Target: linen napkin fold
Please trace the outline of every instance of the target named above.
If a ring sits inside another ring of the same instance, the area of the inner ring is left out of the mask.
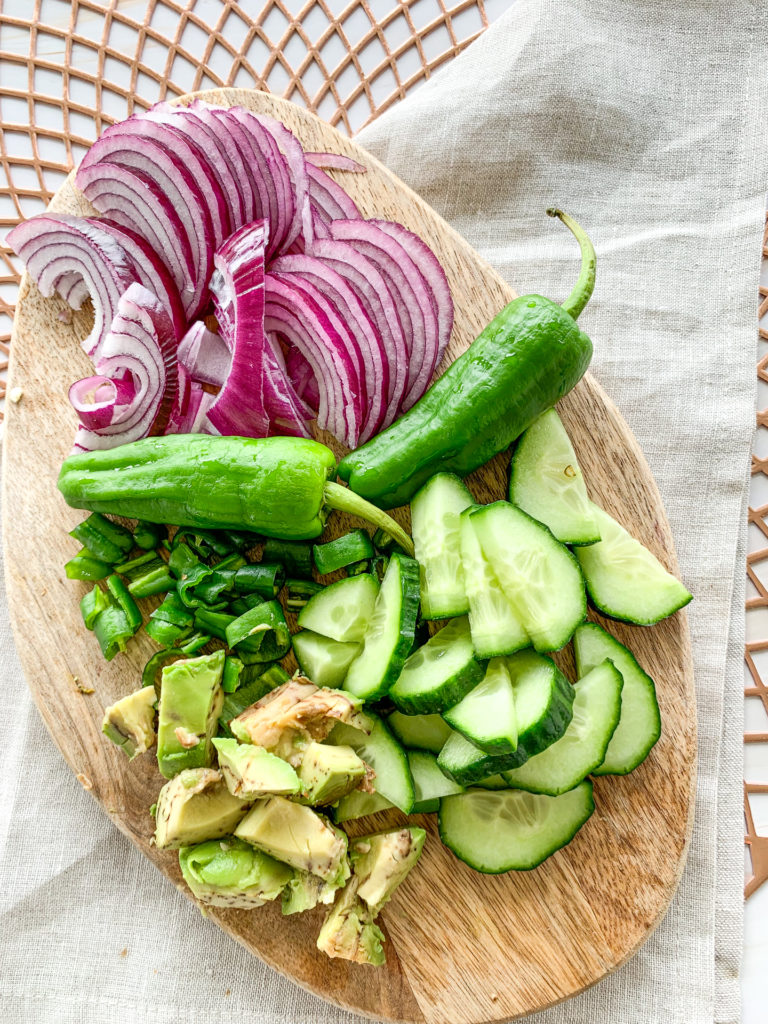
[[[553,202],[571,211],[589,228],[600,255],[598,290],[580,321],[595,343],[593,371],[634,430],[660,486],[677,546],[683,578],[696,597],[689,610],[696,674],[700,749],[696,823],[685,875],[667,917],[634,958],[588,992],[530,1018],[531,1024],[734,1024],[738,1021],[742,872],[741,751],[745,506],[755,388],[755,294],[768,167],[762,111],[768,109],[768,10],[749,0],[667,3],[657,0],[520,0],[481,38],[418,91],[364,131],[359,139],[446,217],[518,289],[564,298],[573,277],[574,253],[542,211]],[[0,596],[0,672],[8,712],[0,718],[4,771],[0,773],[0,1016],[7,1022],[166,1024],[169,1019],[264,1024],[339,1024],[359,1019],[308,995],[266,968],[206,921],[118,832],[74,780],[48,737],[25,689]]]

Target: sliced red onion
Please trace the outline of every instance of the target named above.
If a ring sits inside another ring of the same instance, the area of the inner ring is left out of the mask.
[[[145,174],[115,165],[99,164],[90,168],[79,168],[75,182],[90,201],[105,217],[140,234],[161,258],[170,272],[179,291],[186,316],[191,317],[198,298],[195,292],[195,265],[188,238],[182,222],[170,201],[153,181]]]
[[[353,159],[342,155],[326,152],[305,152],[305,160],[310,164],[317,168],[331,169],[349,171],[357,173],[366,173],[366,167]]]
[[[375,264],[384,278],[394,301],[409,349],[408,384],[400,411],[405,411],[421,396],[429,385],[439,343],[439,334],[437,316],[430,295],[430,288],[424,276],[401,244],[375,224],[368,221],[350,219],[331,222],[331,237],[347,241]]]
[[[313,416],[316,416],[319,405],[319,391],[312,367],[297,347],[291,345],[288,349],[285,359],[287,374],[295,392],[311,411]]]
[[[355,291],[375,326],[385,351],[385,357],[389,367],[389,384],[386,410],[382,427],[388,426],[396,417],[404,397],[408,382],[408,348],[400,319],[388,286],[374,263],[355,248],[353,244],[341,240],[315,238],[312,253],[343,276]],[[288,364],[292,380],[295,373]],[[306,400],[311,401],[309,394],[305,394]]]
[[[361,357],[354,337],[344,326],[327,300],[309,282],[300,287],[293,277],[268,274],[266,285],[265,330],[298,347],[314,371],[319,390],[317,424],[322,429],[327,429],[339,440],[351,447],[356,445],[362,421]]]
[[[325,224],[337,219],[357,219],[361,217],[360,213],[355,203],[343,189],[321,169],[308,163],[307,172],[309,180],[309,194],[312,211],[316,219]]]
[[[282,249],[286,249],[298,240],[303,240],[305,249],[312,245],[312,219],[309,203],[310,184],[308,176],[309,169],[303,149],[297,138],[279,121],[266,115],[251,114],[273,137],[288,166],[292,187],[292,195],[294,215],[287,234],[282,243]]]
[[[342,326],[334,325],[338,334],[345,327],[354,337],[361,360],[360,379],[363,386],[362,405],[362,417],[358,442],[364,442],[379,430],[386,414],[389,390],[389,367],[384,346],[375,326],[355,291],[339,273],[321,259],[306,255],[291,255],[278,258],[271,265],[270,274],[292,279],[303,288],[310,284],[330,303]]]
[[[79,309],[84,299],[90,295],[94,310],[94,327],[81,344],[89,355],[97,353],[117,312],[119,297],[136,278],[135,266],[123,247],[112,236],[101,229],[96,222],[63,214],[44,213],[21,223],[8,234],[7,242],[26,265],[28,272],[44,296],[51,297],[56,290],[74,309]]]
[[[270,418],[270,434],[284,434],[309,437],[310,433],[307,427],[307,421],[313,418],[313,412],[296,392],[289,379],[280,347],[268,335],[265,347],[265,359],[264,388],[265,406]]]
[[[222,387],[226,381],[232,359],[232,354],[226,343],[220,335],[210,331],[202,321],[195,321],[180,342],[177,355],[179,361],[186,369],[194,381]]]
[[[135,393],[135,385],[131,376],[113,379],[98,375],[76,381],[69,390],[69,400],[78,415],[79,422],[89,430],[97,430],[110,424],[114,417],[116,407],[126,405],[133,400]]]
[[[119,300],[118,313],[102,346],[96,368],[100,376],[126,382],[129,373],[134,392],[127,403],[114,406],[110,422],[97,428],[81,425],[76,435],[75,446],[78,450],[106,449],[154,434],[162,434],[167,426],[178,394],[178,374],[175,354],[178,342],[170,316],[158,299],[138,283],[133,283]],[[82,397],[81,392],[75,387],[76,398]]]
[[[264,262],[268,228],[267,221],[257,221],[242,228],[228,239],[214,255],[215,270],[210,283],[217,317],[224,341],[232,352],[231,366],[225,383],[208,412],[208,420],[220,433],[257,437],[267,436],[269,429],[269,417],[264,405]]]
[[[416,264],[430,286],[431,295],[436,312],[438,323],[438,345],[435,364],[432,368],[433,373],[439,363],[450,337],[454,316],[454,308],[450,289],[444,269],[430,247],[418,236],[399,223],[385,220],[372,220],[379,228],[400,243]]]

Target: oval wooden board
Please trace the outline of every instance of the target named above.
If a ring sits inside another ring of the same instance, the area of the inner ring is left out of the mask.
[[[256,955],[304,987],[344,1007],[378,1018],[436,1024],[471,1024],[504,1020],[540,1009],[585,989],[629,958],[661,919],[679,880],[691,827],[695,773],[695,702],[686,616],[683,612],[648,630],[611,623],[610,630],[631,648],[658,685],[664,735],[642,767],[626,778],[601,778],[595,782],[596,812],[571,843],[535,871],[483,877],[458,861],[439,841],[434,816],[423,817],[429,836],[421,862],[385,909],[388,965],[380,970],[328,959],[314,948],[322,911],[282,918],[277,903],[252,912],[211,909],[209,916]],[[66,396],[70,382],[93,371],[77,341],[86,334],[89,313],[79,312],[67,323],[67,307],[58,298],[47,300],[24,278],[11,347],[11,385],[24,393],[17,405],[8,402],[5,432],[3,528],[10,613],[26,678],[50,732],[70,766],[120,829],[182,889],[175,852],[160,852],[150,845],[154,822],[148,812],[162,783],[152,754],[130,763],[99,732],[104,707],[137,687],[140,670],[155,647],[143,634],[124,655],[107,664],[81,622],[77,603],[86,586],[66,579],[62,566],[77,548],[67,533],[83,516],[65,505],[55,486],[58,470],[70,447],[76,421]],[[398,220],[429,242],[446,269],[455,301],[456,322],[446,361],[452,361],[515,293],[441,218],[369,154],[303,109],[259,91],[223,90],[204,94],[210,102],[241,105],[276,116],[294,131],[308,151],[328,150],[346,154],[367,165],[367,174],[338,173],[364,214]],[[589,375],[560,406],[593,498],[627,525],[674,572],[676,568],[673,544],[658,491],[639,447],[615,407]],[[469,479],[479,501],[505,496],[506,462],[501,456]],[[53,208],[81,214],[89,209],[68,180],[52,202]],[[405,819],[394,812],[376,817],[378,826]],[[344,517],[333,516],[329,536],[345,528]],[[79,692],[76,681],[96,689],[92,696]],[[562,245],[574,245],[563,230]]]

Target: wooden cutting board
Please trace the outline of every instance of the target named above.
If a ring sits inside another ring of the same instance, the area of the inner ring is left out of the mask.
[[[596,812],[572,842],[534,871],[484,877],[462,864],[439,842],[434,815],[418,819],[429,831],[423,858],[384,911],[388,965],[379,969],[328,959],[314,947],[323,911],[281,918],[279,904],[252,911],[210,909],[208,916],[260,958],[302,986],[346,1008],[381,1019],[450,1024],[501,1021],[551,1005],[595,983],[631,956],[664,915],[681,873],[691,828],[695,779],[695,704],[687,617],[682,612],[651,629],[609,624],[610,631],[631,648],[657,684],[664,734],[645,763],[628,778],[600,778],[595,781]],[[137,687],[142,667],[155,648],[143,634],[110,664],[103,661],[94,639],[83,627],[77,604],[87,585],[65,579],[63,564],[78,548],[67,533],[83,516],[65,505],[55,486],[59,468],[71,445],[76,423],[66,395],[73,380],[93,372],[78,343],[89,327],[87,310],[72,316],[59,298],[45,300],[25,276],[13,328],[10,389],[21,388],[21,400],[7,403],[4,463],[3,530],[9,604],[17,645],[28,683],[49,731],[75,774],[127,836],[182,889],[176,854],[150,846],[154,823],[148,811],[162,783],[152,752],[130,763],[99,732],[104,707]],[[365,214],[400,221],[431,244],[448,274],[456,309],[456,321],[445,365],[463,351],[490,318],[515,296],[513,291],[460,237],[395,176],[354,143],[304,110],[262,92],[228,89],[203,94],[211,103],[239,104],[277,117],[296,133],[307,151],[329,150],[351,156],[369,168],[366,174],[336,173]],[[559,407],[594,499],[620,520],[672,570],[677,569],[672,539],[660,497],[641,451],[619,413],[593,378],[587,376]],[[499,457],[468,480],[479,501],[505,497],[506,457]],[[80,214],[90,210],[68,180],[50,205],[56,209]],[[574,279],[578,268],[576,245],[561,225],[551,223],[565,247],[572,247]],[[377,816],[377,826],[406,820],[397,812]],[[333,516],[328,537],[346,529],[344,517]],[[96,692],[80,693],[77,682]]]

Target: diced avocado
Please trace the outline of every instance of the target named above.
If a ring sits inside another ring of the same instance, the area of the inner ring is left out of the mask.
[[[179,863],[184,878],[195,897],[201,902],[209,905],[248,909],[258,907],[276,898],[291,880],[293,874],[292,869],[231,835],[219,840],[211,840],[200,844],[182,847],[179,851]]]
[[[155,703],[157,698],[154,686],[147,686],[121,699],[106,709],[102,725],[102,732],[131,759],[148,750],[155,741]]]
[[[301,761],[303,750],[311,740],[324,740],[338,721],[344,722],[357,729],[369,732],[373,723],[362,711],[362,702],[344,691],[318,687],[299,675],[273,690],[256,703],[231,720],[229,726],[236,739],[263,747],[296,765]]]
[[[238,837],[297,869],[310,872],[327,881],[344,880],[350,873],[347,857],[347,836],[309,807],[278,796],[274,796],[258,802],[240,823],[235,832]]]
[[[275,794],[279,795],[298,793],[302,787],[298,776],[290,764],[261,747],[250,744],[240,744],[236,739],[214,738],[212,742],[217,751],[220,770],[232,795],[245,800],[252,800],[263,796]]]
[[[163,786],[158,796],[156,808],[156,824],[155,843],[158,848],[176,848],[226,836],[232,833],[247,811],[250,804],[233,796],[229,791],[221,773],[209,768],[185,769]]]
[[[381,930],[373,921],[372,912],[356,893],[356,886],[353,882],[343,890],[334,906],[328,914],[317,938],[317,948],[331,957],[347,959],[358,963],[379,966],[387,962],[383,948],[384,936]]]
[[[301,784],[302,800],[311,805],[325,805],[334,803],[344,795],[357,787],[366,775],[367,767],[364,761],[348,746],[331,746],[312,741],[305,750],[298,774]]]
[[[163,668],[159,709],[158,736],[158,765],[163,776],[170,779],[185,769],[211,766],[214,753],[211,741],[216,731],[217,721],[223,702],[221,681],[225,658],[223,649],[212,654],[191,659],[180,660]]]
[[[283,890],[282,899],[282,912],[284,916],[313,909],[317,904],[329,904],[333,902],[336,893],[340,886],[323,880],[316,875],[303,871],[295,871],[291,879]]]
[[[375,917],[419,859],[423,847],[426,834],[424,829],[419,827],[407,827],[359,837],[350,841],[350,855],[354,876],[358,881],[357,895],[368,905]]]

